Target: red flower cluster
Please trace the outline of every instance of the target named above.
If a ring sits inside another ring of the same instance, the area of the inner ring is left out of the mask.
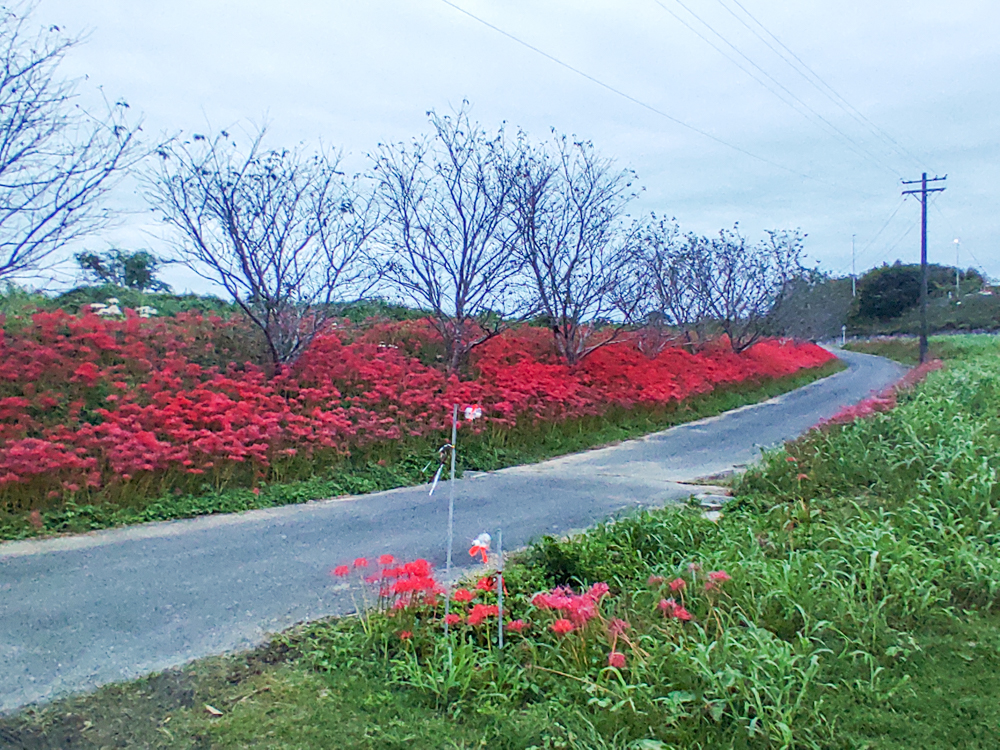
[[[664,614],[668,618],[675,618],[684,621],[690,621],[692,618],[691,614],[682,606],[678,604],[673,598],[661,600],[657,606]]]
[[[473,626],[478,626],[492,617],[497,617],[499,612],[498,605],[474,604],[467,618],[468,623]]]
[[[853,422],[857,419],[867,418],[877,413],[892,410],[897,404],[897,397],[898,393],[912,388],[924,380],[928,374],[943,367],[943,362],[939,360],[932,360],[916,367],[907,372],[899,381],[877,394],[863,400],[856,404],[844,407],[831,418],[822,421],[816,426],[820,428],[833,424],[848,424]]]
[[[630,340],[596,351],[575,369],[555,357],[547,330],[527,327],[496,337],[477,350],[472,364],[478,376],[470,380],[448,379],[440,369],[419,360],[441,343],[427,321],[332,328],[317,338],[295,366],[270,379],[258,367],[240,362],[241,322],[191,314],[171,318],[106,320],[89,313],[78,317],[59,311],[38,313],[20,328],[0,332],[0,494],[24,487],[24,497],[55,496],[168,474],[225,476],[236,467],[247,467],[259,478],[289,462],[336,457],[379,441],[434,434],[446,429],[451,403],[480,404],[484,417],[462,427],[479,431],[486,425],[512,426],[522,420],[551,421],[601,413],[612,406],[661,405],[710,390],[720,384],[783,376],[826,362],[832,355],[815,345],[766,340],[737,356],[721,344],[696,354],[670,347],[650,360]]]
[[[557,587],[548,593],[538,593],[532,599],[532,605],[541,610],[554,610],[564,615],[567,619],[560,619],[552,626],[555,632],[562,632],[554,626],[561,622],[569,622],[572,627],[581,627],[598,615],[598,605],[601,599],[607,594],[609,589],[607,583],[596,583],[587,591],[581,594],[575,593],[567,587]]]

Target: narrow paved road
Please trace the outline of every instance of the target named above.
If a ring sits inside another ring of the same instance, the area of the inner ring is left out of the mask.
[[[432,498],[420,487],[269,510],[148,525],[56,539],[0,544],[0,714],[63,694],[158,671],[203,656],[253,646],[268,634],[298,622],[351,610],[351,597],[327,572],[336,563],[387,552],[406,558],[421,556],[442,564],[448,488],[443,485]],[[843,351],[849,369],[773,400],[615,446],[522,467],[470,476],[456,483],[456,558],[465,564],[464,544],[482,531],[503,526],[506,547],[520,546],[540,534],[578,529],[622,510],[667,503],[689,497],[694,488],[679,483],[753,462],[762,449],[795,437],[825,417],[893,382],[904,370],[888,360]]]

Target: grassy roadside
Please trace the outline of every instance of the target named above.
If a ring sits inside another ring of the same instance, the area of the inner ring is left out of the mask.
[[[73,505],[40,513],[33,521],[28,514],[0,514],[0,540],[12,540],[99,529],[142,523],[281,506],[337,496],[369,493],[428,482],[436,465],[436,450],[445,440],[444,435],[438,440],[409,440],[347,459],[329,472],[303,480],[262,485],[255,491],[248,488],[209,488],[197,495],[163,496],[136,508],[111,505]],[[489,471],[537,461],[626,440],[772,398],[843,370],[846,366],[837,359],[824,365],[786,378],[760,383],[744,383],[700,395],[668,409],[614,409],[602,416],[480,434],[466,439],[460,452],[460,470]]]
[[[453,670],[441,657],[440,613],[419,603],[396,614],[313,623],[286,634],[258,652],[209,660],[0,720],[0,737],[16,748],[98,747],[235,748],[551,748],[645,750],[729,748],[934,749],[996,747],[1000,726],[1000,512],[1000,340],[970,336],[961,355],[915,390],[900,395],[897,410],[811,434],[769,455],[736,485],[736,496],[716,524],[695,509],[649,512],[603,524],[572,540],[542,539],[507,568],[510,614],[534,623],[528,637],[513,636],[502,656],[475,626],[459,625]],[[600,580],[611,586],[597,619],[562,638],[550,632],[551,612],[533,603],[532,593],[563,583],[580,589]],[[688,580],[684,603],[694,617],[689,623],[666,619],[652,606],[667,584],[649,578]],[[607,667],[606,622],[613,616],[630,622],[625,667]],[[700,589],[708,569],[728,571],[732,578],[709,592]]]
[[[276,644],[247,654],[208,659],[138,681],[107,687],[93,694],[57,702],[47,708],[0,719],[0,746],[14,750],[49,750],[129,747],[193,749],[210,748],[357,748],[385,750],[411,748],[617,748],[637,750],[780,747],[780,743],[755,742],[723,731],[691,738],[691,744],[617,742],[597,732],[584,700],[577,711],[554,702],[536,702],[515,712],[462,705],[440,711],[422,695],[398,684],[391,670],[345,653],[340,668],[317,671],[303,654]],[[832,719],[832,735],[820,747],[838,750],[897,750],[902,747],[936,750],[995,748],[1000,716],[995,696],[1000,694],[1000,616],[995,613],[944,622],[913,635],[908,645],[912,654],[878,674],[883,685],[902,685],[901,689],[865,698],[846,691],[832,696],[823,709]],[[214,717],[207,705],[222,713]]]
[[[898,361],[907,365],[914,366],[919,363],[919,339],[914,336],[877,336],[867,339],[848,342],[844,348],[851,351],[881,356]],[[959,358],[977,350],[983,342],[988,341],[990,337],[984,334],[978,335],[949,335],[931,336],[928,340],[928,351],[930,358],[946,360]]]

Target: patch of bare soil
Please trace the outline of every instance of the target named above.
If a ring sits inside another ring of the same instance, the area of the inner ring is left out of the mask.
[[[224,709],[240,700],[241,684],[269,668],[294,658],[295,652],[284,643],[274,642],[250,652],[201,661],[187,667],[168,670],[137,681],[107,686],[87,695],[69,697],[44,706],[30,707],[8,717],[0,717],[0,748],[7,750],[102,750],[116,748],[167,748],[179,746],[170,728],[171,715],[179,710],[205,705]],[[185,737],[184,746],[192,749],[211,748],[208,737]]]

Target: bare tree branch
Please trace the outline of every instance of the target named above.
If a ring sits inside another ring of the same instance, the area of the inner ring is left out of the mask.
[[[634,241],[636,233],[623,227],[624,208],[632,197],[633,172],[616,168],[613,162],[600,156],[589,142],[573,141],[564,136],[555,136],[552,142],[536,148],[530,145],[522,134],[513,199],[513,212],[518,232],[518,247],[532,280],[535,307],[547,318],[558,352],[574,365],[596,348],[615,341],[636,310],[641,298],[636,287]],[[604,331],[599,322],[617,314],[618,322]]]
[[[146,198],[175,231],[175,242],[184,262],[199,275],[222,286],[264,335],[276,371],[298,358],[334,314],[333,304],[343,294],[362,296],[374,284],[365,249],[380,219],[373,197],[360,192],[358,179],[346,179],[337,169],[339,157],[322,152],[309,155],[296,150],[267,150],[263,145],[266,129],[260,127],[243,153],[225,130],[212,140],[196,134],[190,142],[176,142],[161,151],[160,165],[145,174]]]
[[[387,217],[382,238],[390,253],[383,270],[384,279],[407,299],[430,310],[435,325],[445,342],[448,374],[457,372],[471,350],[504,327],[507,318],[520,314],[523,300],[517,295],[516,278],[521,268],[512,250],[514,231],[507,212],[512,184],[502,130],[492,139],[477,123],[470,122],[467,103],[452,116],[428,113],[433,130],[431,136],[408,143],[381,145],[373,158],[378,193]]]
[[[56,249],[108,226],[114,215],[102,205],[102,200],[122,173],[143,158],[137,138],[138,124],[127,122],[127,103],[120,101],[107,106],[107,111],[100,119],[75,105],[76,84],[56,79],[57,69],[66,53],[79,42],[63,36],[55,26],[32,35],[30,28],[34,3],[0,8],[0,279],[42,267]]]
[[[803,249],[803,236],[797,231],[768,231],[768,239],[756,245],[749,245],[735,226],[733,230],[722,230],[717,238],[705,241],[710,261],[705,272],[710,312],[728,336],[734,352],[741,352],[764,336],[767,322],[783,300],[789,281],[804,272],[801,261]]]

